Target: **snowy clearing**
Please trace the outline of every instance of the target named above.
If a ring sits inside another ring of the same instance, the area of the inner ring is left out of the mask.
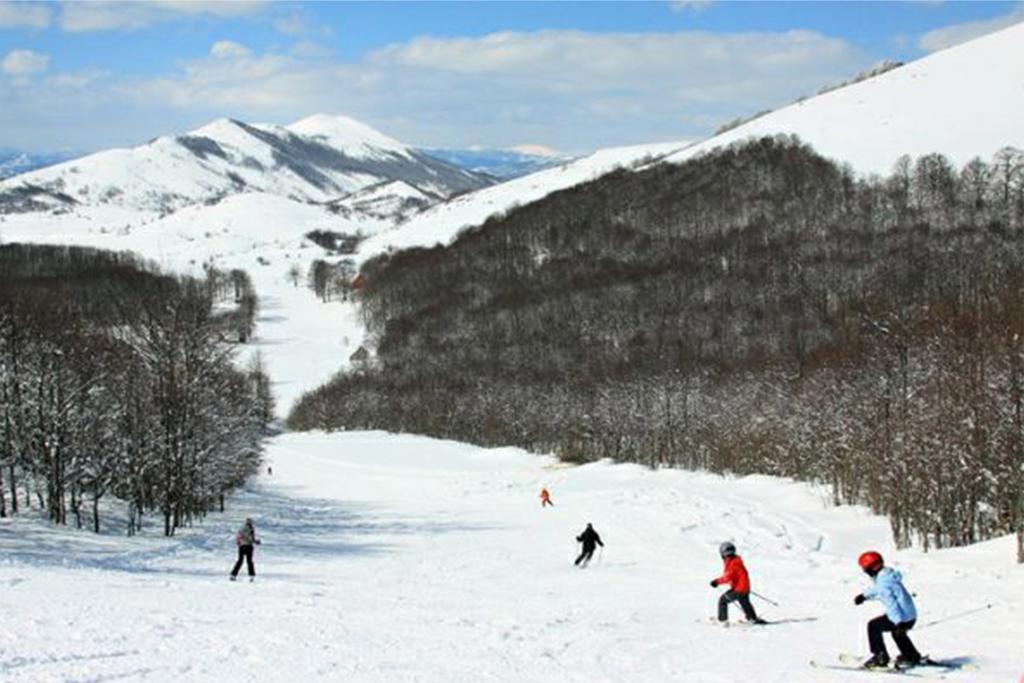
[[[0,521],[0,579],[5,603],[0,615],[0,679],[7,681],[211,680],[638,681],[863,681],[864,674],[811,668],[808,661],[834,661],[839,652],[865,653],[864,623],[881,611],[877,603],[855,608],[851,598],[865,586],[855,559],[863,549],[877,548],[902,569],[921,611],[920,627],[911,634],[924,653],[969,659],[979,670],[954,672],[920,670],[925,677],[965,681],[1017,681],[1023,672],[1024,567],[1012,564],[1012,539],[929,554],[893,551],[887,522],[858,508],[828,508],[820,490],[764,476],[730,480],[712,475],[599,463],[576,468],[514,449],[490,450],[420,437],[351,432],[347,434],[287,434],[273,440],[267,456],[274,476],[262,476],[229,502],[229,510],[170,540],[157,537],[158,523],[137,539],[59,529],[24,517]],[[720,571],[717,544],[734,539],[751,572],[754,589],[780,603],[779,609],[755,600],[759,612],[777,625],[724,629],[708,622],[719,593],[707,585]],[[257,583],[227,581],[235,555],[233,532],[246,515],[252,515],[263,544],[256,549]],[[589,520],[608,545],[586,570],[574,569],[575,539]],[[990,603],[991,609],[932,626],[922,625]],[[555,508],[540,508],[540,486],[550,489]]]

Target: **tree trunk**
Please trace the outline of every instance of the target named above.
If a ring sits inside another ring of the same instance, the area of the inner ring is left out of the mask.
[[[75,486],[71,492],[71,508],[75,518],[77,529],[81,529],[83,525],[82,524],[81,507],[80,494]]]
[[[93,504],[93,529],[95,533],[100,534],[100,519],[98,509],[100,495],[95,495],[92,502]]]
[[[11,510],[12,514],[18,514],[18,501],[16,487],[16,482],[15,469],[13,463],[9,467],[9,477],[8,475],[11,498]]]

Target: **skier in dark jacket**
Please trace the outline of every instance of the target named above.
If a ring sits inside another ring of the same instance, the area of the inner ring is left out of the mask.
[[[908,633],[916,623],[917,613],[913,598],[902,582],[902,576],[898,571],[884,566],[883,556],[875,551],[868,551],[861,555],[858,562],[863,571],[872,578],[873,585],[853,599],[857,606],[868,600],[879,600],[885,608],[886,613],[868,622],[868,634],[872,657],[863,665],[867,668],[883,668],[889,665],[889,657],[882,635],[890,631],[900,651],[895,663],[897,668],[906,668],[921,664],[922,657],[910,639]]]
[[[757,615],[750,601],[749,595],[751,589],[749,576],[741,557],[737,555],[735,545],[730,542],[725,542],[720,545],[720,554],[724,562],[724,570],[723,575],[709,582],[712,588],[717,588],[721,583],[729,584],[730,589],[720,596],[718,607],[718,621],[723,622],[728,621],[728,604],[735,601],[739,603],[748,622],[756,624],[763,624],[767,623]]]
[[[597,533],[589,522],[582,534],[576,537],[577,542],[581,542],[583,545],[582,551],[575,561],[574,565],[586,567],[589,562],[595,550],[596,545],[605,546]]]
[[[236,580],[244,559],[247,564],[247,568],[250,581],[254,580],[255,574],[253,556],[254,544],[259,544],[262,542],[255,537],[255,532],[252,518],[246,518],[245,522],[236,534],[236,544],[238,548],[238,558],[229,578],[233,581]]]

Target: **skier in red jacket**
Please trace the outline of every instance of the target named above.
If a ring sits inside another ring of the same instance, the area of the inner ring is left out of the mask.
[[[730,542],[725,542],[720,545],[720,554],[724,562],[724,570],[723,575],[709,582],[713,588],[717,588],[720,584],[729,584],[730,589],[720,596],[718,607],[718,621],[723,622],[728,621],[728,605],[732,602],[738,602],[742,608],[748,622],[756,624],[766,624],[766,621],[758,617],[750,601],[750,583],[749,576],[741,557],[737,555],[735,545]]]

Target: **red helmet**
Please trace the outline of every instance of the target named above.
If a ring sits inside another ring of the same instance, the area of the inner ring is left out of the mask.
[[[859,566],[866,572],[877,572],[885,565],[881,554],[875,551],[868,551],[861,554],[858,560]]]

